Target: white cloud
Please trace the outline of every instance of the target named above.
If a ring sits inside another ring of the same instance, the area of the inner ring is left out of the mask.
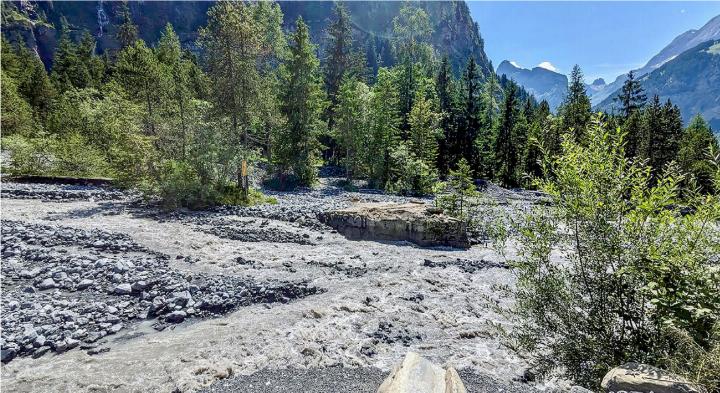
[[[537,65],[537,67],[538,67],[546,69],[551,71],[555,72],[559,71],[557,69],[551,62],[547,61],[544,61]]]
[[[681,14],[685,14],[686,12],[686,10],[685,9],[681,9],[680,12]]]
[[[511,62],[509,63],[515,67],[520,68],[522,68],[522,66],[520,66],[517,62],[513,61],[509,61]]]

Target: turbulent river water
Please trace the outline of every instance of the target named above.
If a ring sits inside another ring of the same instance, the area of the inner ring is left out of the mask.
[[[513,285],[513,275],[491,249],[477,245],[468,250],[420,248],[403,242],[350,241],[319,223],[314,216],[321,211],[350,205],[354,201],[397,201],[403,198],[367,193],[348,193],[327,185],[312,191],[277,193],[277,205],[167,214],[134,201],[132,197],[101,188],[4,182],[2,202],[3,239],[13,238],[3,255],[3,349],[13,342],[17,354],[2,367],[3,388],[9,391],[192,391],[200,389],[245,391],[243,376],[254,374],[256,391],[271,391],[282,370],[303,370],[295,374],[336,375],[339,367],[355,369],[346,373],[360,385],[338,381],[334,391],[367,391],[411,349],[439,364],[452,366],[485,382],[469,383],[469,391],[529,391],[539,387],[511,382],[522,376],[527,364],[502,344],[491,324],[513,328],[496,308],[510,305],[512,300],[499,295],[498,287]],[[55,337],[71,349],[38,341],[38,336]],[[91,343],[83,330],[93,333],[103,329]],[[125,293],[119,285],[132,284],[132,292]],[[94,282],[83,289],[82,279]],[[128,246],[109,247],[119,241]],[[62,235],[70,241],[53,240]]]

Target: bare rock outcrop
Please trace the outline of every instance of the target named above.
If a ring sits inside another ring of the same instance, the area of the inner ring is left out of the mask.
[[[454,368],[450,367],[446,370],[421,357],[417,353],[409,352],[404,359],[402,363],[394,367],[390,374],[384,381],[379,388],[377,393],[466,393],[465,386]]]
[[[648,393],[652,392],[657,393],[702,393],[706,390],[692,383],[683,378],[652,366],[636,363],[626,363],[609,371],[605,376],[601,384],[602,388],[607,392],[637,392]]]
[[[470,247],[466,224],[460,220],[443,214],[441,209],[428,206],[422,203],[408,203],[404,204],[384,203],[361,203],[348,208],[321,213],[319,219],[332,227],[349,239],[356,240],[401,241],[409,241],[423,247],[446,246],[465,249]]]

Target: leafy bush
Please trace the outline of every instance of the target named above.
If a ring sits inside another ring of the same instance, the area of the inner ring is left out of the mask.
[[[405,144],[402,144],[391,153],[392,168],[389,181],[386,185],[386,190],[390,192],[405,195],[427,195],[432,193],[434,185],[437,179],[437,175],[435,169],[430,167],[410,152]]]
[[[597,387],[603,375],[611,368],[627,361],[637,361],[667,368],[687,365],[680,371],[701,383],[712,386],[711,373],[701,371],[708,365],[690,365],[679,348],[694,348],[717,358],[718,335],[716,327],[720,320],[720,272],[717,265],[720,252],[720,198],[716,195],[694,196],[685,201],[680,199],[680,184],[683,178],[672,166],[652,184],[650,169],[625,158],[622,133],[616,130],[606,131],[598,118],[588,130],[586,147],[565,140],[562,153],[553,164],[554,179],[537,182],[539,187],[553,198],[552,206],[537,206],[519,222],[519,257],[514,262],[518,278],[515,311],[521,325],[512,336],[518,349],[528,352],[537,371],[543,376],[557,369],[573,380],[587,387]],[[681,340],[669,332],[680,332],[685,339]]]
[[[4,168],[9,173],[15,175],[41,175],[87,177],[101,177],[110,175],[111,171],[105,157],[98,149],[91,145],[90,146],[80,134],[74,133],[61,138],[44,136],[36,138],[28,138],[18,135],[13,135],[3,139],[3,149],[8,155],[10,163]]]
[[[448,181],[443,183],[438,183],[436,190],[437,197],[435,202],[437,206],[442,208],[448,214],[456,218],[465,219],[469,217],[469,212],[475,199],[479,198],[479,193],[473,181],[471,170],[466,160],[463,158],[459,161],[457,170],[450,170]]]

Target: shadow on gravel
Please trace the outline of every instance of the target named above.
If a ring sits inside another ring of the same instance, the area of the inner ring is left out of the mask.
[[[315,393],[336,393],[341,392],[364,393],[375,393],[382,382],[389,373],[375,368],[366,367],[362,368],[330,367],[326,368],[263,370],[248,376],[238,375],[219,381],[199,392],[204,393],[225,393],[232,392],[255,393],[283,393],[292,392]],[[492,392],[517,393],[540,392],[530,385],[521,383],[500,381],[488,375],[481,375],[465,370],[458,370],[459,374],[466,388],[468,393],[488,393]],[[546,393],[556,393],[545,390]]]

